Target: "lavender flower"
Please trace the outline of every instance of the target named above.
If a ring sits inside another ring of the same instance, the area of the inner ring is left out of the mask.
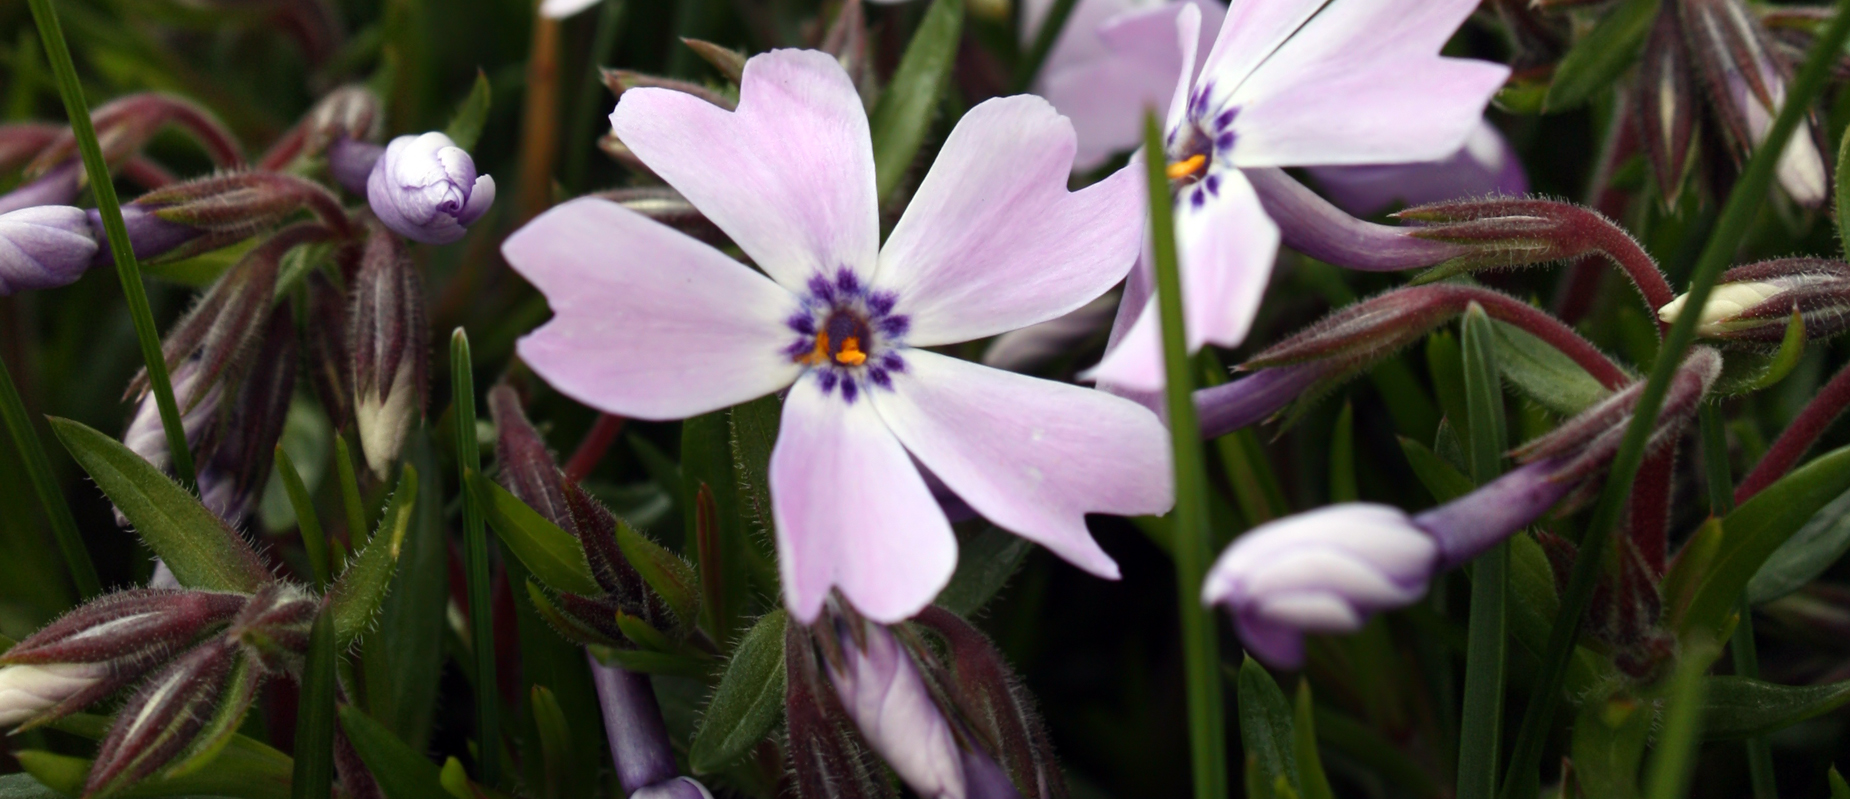
[[[1059,317],[1098,297],[1123,277],[1139,246],[1138,181],[1130,169],[1074,194],[1065,189],[1075,143],[1070,124],[1038,97],[992,99],[972,109],[952,131],[902,219],[881,247],[871,142],[861,100],[838,61],[821,52],[782,50],[756,56],[746,64],[736,113],[687,94],[653,87],[627,90],[611,120],[618,136],[749,255],[764,276],[671,228],[605,200],[583,199],[552,209],[503,245],[509,263],[548,297],[557,316],[518,344],[522,359],[561,392],[609,413],[651,420],[691,417],[789,387],[769,477],[785,601],[798,620],[814,620],[833,587],[875,621],[893,622],[916,614],[950,580],[957,541],[920,472],[921,464],[982,515],[1098,575],[1115,578],[1118,567],[1085,530],[1085,513],[1159,513],[1173,502],[1168,457],[1159,420],[1142,406],[1098,392],[1009,374],[924,349],[989,336]]]
[[[495,197],[495,182],[491,176],[477,174],[472,158],[444,134],[433,132],[415,136],[401,136],[390,142],[374,166],[367,183],[367,197],[376,216],[393,231],[419,242],[445,245],[461,239],[467,227],[487,212]]]
[[[1296,667],[1303,661],[1303,633],[1350,633],[1359,630],[1370,614],[1407,606],[1422,597],[1432,576],[1469,560],[1536,519],[1569,492],[1573,483],[1554,479],[1555,462],[1527,465],[1453,502],[1415,516],[1385,505],[1354,503],[1331,506],[1261,525],[1238,539],[1214,564],[1202,589],[1203,603],[1227,608],[1243,641],[1260,659],[1277,666]]]
[[[1208,342],[1233,347],[1245,338],[1268,280],[1281,235],[1242,170],[1265,167],[1338,166],[1425,161],[1452,156],[1480,124],[1483,108],[1510,71],[1499,64],[1439,57],[1439,49],[1478,4],[1475,0],[1392,0],[1385,2],[1282,0],[1244,4],[1227,16],[1200,70],[1182,69],[1169,106],[1166,138],[1191,352]],[[1119,319],[1128,329],[1089,376],[1099,381],[1148,392],[1163,385],[1160,337],[1153,297],[1139,313]],[[1173,16],[1184,65],[1193,65],[1200,40],[1200,9],[1189,5],[1150,12]],[[1121,15],[1112,24],[1129,37],[1131,21]]]
[[[59,287],[76,281],[88,268],[98,250],[98,237],[94,237],[83,210],[68,206],[49,205],[31,207],[0,214],[0,297],[21,291]]]
[[[141,204],[131,203],[121,207],[121,213],[132,251],[138,260],[146,261],[168,254],[205,235],[206,231],[200,228],[163,219],[154,208]],[[91,262],[92,267],[113,264],[113,254],[99,210],[91,209],[86,215],[90,230],[99,246]]]
[[[57,165],[36,179],[0,197],[0,214],[38,206],[58,206],[67,205],[74,201],[80,192],[83,167],[73,159],[65,163]]]

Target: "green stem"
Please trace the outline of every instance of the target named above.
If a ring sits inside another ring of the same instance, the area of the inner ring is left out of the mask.
[[[1029,51],[1018,65],[1013,86],[1013,93],[1027,92],[1036,78],[1040,69],[1063,30],[1076,4],[1076,0],[1056,0],[1042,21]]]
[[[128,305],[172,458],[173,468],[182,486],[192,491],[196,475],[160,343],[137,262],[130,244],[108,166],[101,151],[72,58],[51,0],[28,0],[41,36],[96,200]]]
[[[475,675],[479,754],[479,777],[483,783],[492,786],[500,784],[498,696],[490,592],[489,554],[483,515],[472,492],[463,492],[463,513],[465,525],[465,564]],[[466,485],[470,474],[480,472],[480,454],[476,436],[476,419],[471,352],[466,332],[460,327],[453,333],[450,350],[455,427],[454,432],[460,484]]]
[[[1601,572],[1610,536],[1625,508],[1627,497],[1645,454],[1645,447],[1672,379],[1693,339],[1699,313],[1681,314],[1664,337],[1658,356],[1612,465],[1579,548],[1580,554],[1561,601],[1534,683],[1534,692],[1523,718],[1502,795],[1506,799],[1521,799],[1536,782],[1543,746],[1561,697],[1561,686],[1578,637],[1579,628]],[[1718,218],[1712,236],[1697,263],[1685,298],[1686,308],[1704,308],[1715,283],[1744,238],[1770,187],[1782,145],[1757,148]],[[1828,72],[1850,34],[1850,0],[1839,0],[1836,14],[1814,44],[1764,142],[1787,143],[1824,87]]]
[[[1713,404],[1706,404],[1699,410],[1704,462],[1711,505],[1711,515],[1719,519],[1734,510],[1734,488],[1729,465],[1724,425],[1717,407]],[[1739,621],[1731,638],[1730,647],[1736,675],[1758,680],[1759,671],[1751,608],[1744,594],[1739,609]],[[1750,772],[1750,781],[1755,799],[1778,799],[1777,784],[1768,743],[1763,736],[1750,736],[1743,742]]]
[[[1647,767],[1645,795],[1648,799],[1681,799],[1686,796],[1695,754],[1700,747],[1703,716],[1702,701],[1706,686],[1704,674],[1717,653],[1712,643],[1702,640],[1686,646],[1670,683],[1662,729],[1657,738],[1657,746]]]
[[[1459,799],[1490,799],[1496,792],[1505,694],[1508,641],[1507,627],[1510,553],[1507,541],[1481,555],[1473,564],[1456,792]],[[1491,482],[1501,473],[1506,437],[1502,390],[1494,353],[1494,329],[1482,308],[1473,303],[1464,317],[1462,343],[1472,478],[1479,486]]]
[[[299,699],[290,799],[321,799],[330,795],[334,768],[333,747],[337,692],[336,675],[337,654],[332,619],[329,609],[324,605],[312,624]]]
[[[14,440],[29,479],[42,504],[57,543],[71,571],[74,584],[83,598],[88,599],[101,593],[100,580],[80,536],[72,513],[55,480],[45,451],[4,361],[0,358],[0,415]]]
[[[1217,630],[1211,610],[1203,607],[1200,594],[1212,555],[1204,455],[1192,396],[1193,378],[1185,340],[1183,309],[1171,202],[1158,122],[1153,114],[1145,114],[1145,153],[1150,195],[1150,229],[1154,238],[1154,259],[1166,369],[1166,398],[1175,464],[1176,505],[1172,515],[1174,548],[1184,649],[1194,786],[1196,799],[1224,799],[1228,794],[1228,775],[1225,762],[1226,732],[1221,688]]]

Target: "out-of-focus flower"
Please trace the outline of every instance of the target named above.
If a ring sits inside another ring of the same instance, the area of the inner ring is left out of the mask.
[[[387,479],[411,429],[423,413],[427,401],[429,348],[422,279],[400,240],[376,225],[370,231],[352,293],[347,341],[351,348],[353,403],[361,445],[370,469],[381,479]]]
[[[503,247],[509,263],[548,297],[556,318],[519,342],[520,357],[557,389],[595,408],[634,419],[676,419],[716,410],[789,387],[769,477],[785,601],[796,618],[813,621],[834,586],[871,619],[894,622],[916,613],[947,583],[956,562],[956,540],[920,472],[920,464],[984,516],[1098,575],[1116,577],[1117,567],[1085,530],[1085,513],[1156,513],[1172,504],[1169,460],[1159,422],[1147,409],[1100,392],[1013,375],[924,349],[989,336],[1064,315],[1100,295],[1121,279],[1140,245],[1139,184],[1131,169],[1075,194],[1065,189],[1074,146],[1070,125],[1040,98],[992,99],[970,110],[951,133],[903,217],[881,248],[871,143],[862,103],[838,62],[824,53],[783,50],[753,57],[746,66],[736,113],[683,93],[649,88],[627,90],[611,120],[621,139],[743,249],[763,275],[666,226],[604,200],[584,199],[555,208],[512,236]]]
[[[109,666],[99,663],[56,663],[45,665],[10,665],[0,668],[0,727],[11,728],[36,717],[96,685],[108,676]]]
[[[0,214],[0,296],[10,295],[21,291],[59,287],[76,281],[89,268],[98,249],[98,241],[91,229],[84,211],[70,206],[45,205],[25,208]]]
[[[148,206],[131,203],[120,208],[132,250],[139,261],[150,260],[167,254],[182,247],[205,234],[203,229],[164,220]],[[99,210],[91,209],[86,215],[94,240],[99,246],[91,262],[93,266],[113,265],[113,254]]]
[[[1439,57],[1439,49],[1478,4],[1475,0],[1394,0],[1390,2],[1285,0],[1245,3],[1229,13],[1200,70],[1182,69],[1169,106],[1165,142],[1172,187],[1190,352],[1209,342],[1230,347],[1244,340],[1267,284],[1280,238],[1279,227],[1267,215],[1243,169],[1292,166],[1342,166],[1437,160],[1455,154],[1480,123],[1483,108],[1510,71],[1501,64]],[[1152,297],[1135,319],[1119,318],[1129,328],[1090,375],[1101,383],[1147,392],[1163,386],[1159,322]],[[1186,4],[1173,14],[1184,66],[1193,64],[1200,39],[1200,10]]]
[[[495,182],[490,175],[478,175],[472,158],[445,134],[433,132],[415,136],[401,136],[390,142],[374,166],[367,182],[367,197],[374,214],[394,232],[427,244],[448,244],[463,238],[467,227],[487,212],[495,197]]]
[[[1371,614],[1408,605],[1423,596],[1432,575],[1461,564],[1538,518],[1567,493],[1572,484],[1552,479],[1553,463],[1538,463],[1518,469],[1466,496],[1415,517],[1386,505],[1352,503],[1330,506],[1261,525],[1239,538],[1214,564],[1202,589],[1203,604],[1224,606],[1232,616],[1241,638],[1258,658],[1277,666],[1294,667],[1302,663],[1304,633],[1355,633]]]
[[[1420,163],[1335,167],[1314,167],[1306,170],[1338,206],[1355,215],[1368,215],[1383,211],[1397,203],[1411,206],[1464,198],[1497,196],[1518,197],[1528,194],[1529,182],[1517,155],[1494,125],[1485,120],[1474,130],[1462,148],[1448,158]]]
[[[539,11],[541,16],[552,19],[562,19],[576,15],[599,4],[602,0],[542,0]]]
[[[1700,314],[1697,334],[1710,338],[1773,344],[1781,341],[1793,312],[1800,314],[1808,339],[1832,338],[1850,326],[1850,264],[1822,259],[1792,258],[1755,263],[1728,270],[1714,288]],[[1661,321],[1672,324],[1685,310],[1687,295],[1680,295],[1658,310]]]
[[[219,414],[224,393],[221,383],[215,382],[208,386],[202,386],[199,359],[187,359],[171,370],[170,378],[175,400],[182,412],[182,424],[189,446],[198,450],[204,437],[209,433]],[[154,396],[150,393],[141,398],[134,415],[124,430],[122,440],[125,446],[158,468],[164,470],[170,467],[171,455]],[[118,515],[118,523],[127,526],[126,518]]]
[[[38,206],[59,206],[68,205],[74,201],[80,192],[83,168],[75,159],[55,167],[29,182],[0,197],[0,214]]]

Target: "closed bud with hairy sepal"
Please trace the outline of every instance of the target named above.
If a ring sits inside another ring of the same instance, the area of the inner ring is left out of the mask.
[[[1482,269],[1525,266],[1573,259],[1592,254],[1614,252],[1616,248],[1637,246],[1626,231],[1593,210],[1563,202],[1529,198],[1492,198],[1434,203],[1407,209],[1393,215],[1399,219],[1419,226],[1410,231],[1414,237],[1468,246],[1468,252],[1440,265],[1428,278]]]
[[[111,693],[229,621],[249,600],[242,594],[170,589],[134,589],[103,595],[59,617],[0,656],[0,726],[11,727],[30,720],[34,725],[74,712]]]
[[[124,207],[125,222],[129,222],[131,243],[138,258],[179,259],[221,248],[258,234],[300,211],[307,210],[341,239],[353,236],[352,222],[335,197],[319,184],[290,175],[267,172],[237,172],[177,183],[149,192]]]
[[[1676,0],[1691,58],[1710,96],[1710,106],[1738,165],[1763,144],[1784,101],[1792,73],[1791,66],[1777,57],[1773,42],[1753,12],[1741,0]],[[1813,124],[1806,122],[1782,146],[1776,168],[1779,183],[1793,199],[1807,206],[1817,206],[1827,198],[1829,189],[1828,167],[1813,134]]]
[[[1649,682],[1661,677],[1674,652],[1675,638],[1660,626],[1662,603],[1658,577],[1629,537],[1615,536],[1612,544],[1619,552],[1605,561],[1607,567],[1598,582],[1586,613],[1585,634],[1608,650],[1615,666],[1632,678]],[[1579,553],[1575,543],[1545,532],[1536,534],[1548,557],[1558,591],[1564,591]]]
[[[412,428],[423,415],[428,395],[430,351],[422,280],[400,239],[378,223],[370,225],[360,268],[351,292],[348,344],[351,349],[351,380],[354,410],[363,451],[370,470],[382,480],[387,478]]]
[[[1709,339],[1779,345],[1795,310],[1801,318],[1807,338],[1815,340],[1830,339],[1850,328],[1850,263],[1809,257],[1771,260],[1737,267],[1724,272],[1701,311],[1696,332]],[[1679,296],[1658,311],[1664,323],[1673,323],[1685,310],[1687,296]]]
[[[170,378],[174,398],[182,413],[181,424],[188,447],[195,453],[207,453],[214,449],[222,429],[222,402],[225,392],[220,382],[205,380],[199,358],[191,358],[171,367]],[[172,455],[155,398],[151,392],[141,394],[134,414],[124,429],[122,441],[125,446],[162,471],[171,470]],[[127,518],[117,510],[116,523],[125,528],[129,526]]]
[[[328,276],[318,270],[307,276],[306,363],[310,385],[321,405],[337,429],[345,428],[352,418],[352,401],[349,346],[346,339],[350,332],[348,299]]]
[[[305,588],[290,583],[272,582],[254,595],[229,625],[226,636],[244,646],[265,671],[271,673],[300,673],[309,644],[310,629],[320,604],[319,600]]]
[[[185,99],[163,93],[140,93],[119,98],[92,109],[91,118],[105,160],[112,165],[119,164],[140,150],[157,132],[170,125],[196,142],[218,167],[233,167],[242,163],[243,157],[237,140],[211,112]],[[27,174],[35,178],[78,158],[76,137],[66,129],[27,166]]]
[[[308,155],[320,153],[340,139],[359,141],[375,141],[382,135],[384,118],[383,103],[379,95],[363,84],[348,84],[336,88],[324,96],[303,119],[304,133],[303,152]]]
[[[1549,433],[1531,441],[1511,453],[1522,463],[1557,461],[1564,463],[1557,472],[1560,480],[1579,480],[1601,472],[1608,466],[1618,450],[1646,384],[1645,380],[1637,380],[1562,423]],[[1691,350],[1673,377],[1647,444],[1647,452],[1655,452],[1674,444],[1695,416],[1703,399],[1721,374],[1722,358],[1715,349],[1698,346]]]
[[[809,627],[793,621],[786,624],[785,658],[787,673],[785,697],[789,764],[800,799],[893,799],[897,795],[879,763],[862,743],[821,667],[816,651],[816,640]]]
[[[1068,794],[1063,775],[1059,768],[1048,732],[1029,694],[988,637],[955,613],[930,605],[916,617],[915,622],[938,633],[949,645],[951,662],[947,681],[950,694],[965,720],[974,727],[987,750],[995,754],[999,764],[1025,796],[1035,799],[1064,799]]]
[[[55,288],[73,283],[88,270],[99,250],[99,237],[92,230],[82,209],[61,205],[46,205],[24,208],[0,214],[0,296],[12,295],[21,291]]]
[[[298,366],[295,315],[292,306],[284,303],[273,313],[245,370],[217,446],[199,470],[201,501],[228,523],[237,525],[249,514],[268,479],[294,390]]]
[[[1681,16],[1675,2],[1661,5],[1640,61],[1637,89],[1633,94],[1635,109],[1632,115],[1657,182],[1659,199],[1667,206],[1673,205],[1680,194],[1689,169],[1699,111],[1696,101],[1695,74],[1688,61]]]
[[[219,709],[243,649],[230,637],[216,637],[191,649],[143,684],[125,704],[100,747],[82,793],[86,797],[109,794],[157,773],[187,750]]]

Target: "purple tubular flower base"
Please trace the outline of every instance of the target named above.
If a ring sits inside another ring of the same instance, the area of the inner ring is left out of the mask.
[[[1575,487],[1577,481],[1555,478],[1562,461],[1544,460],[1525,465],[1458,499],[1414,516],[1412,523],[1433,536],[1439,547],[1439,570],[1453,568],[1468,562],[1537,519]]]
[[[586,656],[597,692],[612,759],[627,795],[677,778],[676,764],[659,706],[648,676],[605,665],[587,651]]]
[[[1240,429],[1262,422],[1288,405],[1330,371],[1327,364],[1312,363],[1263,369],[1223,385],[1197,390],[1194,396],[1201,433],[1204,439],[1213,439]]]
[[[1358,220],[1323,199],[1279,168],[1256,168],[1244,170],[1269,216],[1278,224],[1284,245],[1309,257],[1358,271],[1398,271],[1429,267],[1468,253],[1470,248],[1457,244],[1413,237],[1410,230]]]

